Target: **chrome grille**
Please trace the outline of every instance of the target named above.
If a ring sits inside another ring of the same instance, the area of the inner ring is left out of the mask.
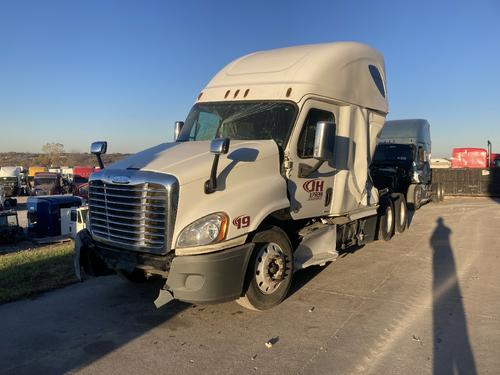
[[[90,229],[93,236],[106,241],[119,245],[140,250],[160,252],[166,248],[169,235],[167,224],[169,220],[169,192],[165,186],[161,184],[148,182],[131,185],[124,185],[111,183],[100,180],[92,180],[89,186],[89,213]]]

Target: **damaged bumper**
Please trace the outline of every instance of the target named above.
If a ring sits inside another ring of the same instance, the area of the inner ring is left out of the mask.
[[[242,293],[248,264],[254,245],[250,243],[213,253],[208,254],[173,257],[173,252],[167,255],[159,256],[109,248],[94,242],[87,229],[78,233],[75,243],[75,250],[74,267],[77,278],[82,281],[90,277],[106,275],[120,270],[131,271],[138,268],[160,275],[166,279],[166,283],[160,294],[157,305],[162,305],[173,298],[187,302],[200,303],[222,302],[238,298]]]
[[[254,245],[253,243],[248,243],[240,246],[209,254],[175,257],[172,262],[171,267],[165,288],[171,292],[174,298],[188,302],[204,303],[221,302],[231,300],[239,297],[242,292],[248,264]]]

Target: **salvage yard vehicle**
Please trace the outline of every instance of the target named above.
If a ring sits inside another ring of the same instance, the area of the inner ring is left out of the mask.
[[[96,169],[93,167],[75,166],[73,169],[72,193],[74,195],[86,199],[88,198],[88,181],[90,176]]]
[[[11,210],[7,211],[0,211],[0,244],[11,243],[19,242],[25,238],[23,229],[19,225],[17,213],[18,212]]]
[[[34,186],[34,178],[37,173],[40,173],[47,172],[47,168],[42,166],[32,166],[28,168],[28,185],[29,183],[31,190]]]
[[[39,237],[54,236],[59,236],[62,234],[68,234],[67,229],[69,225],[69,217],[71,209],[76,207],[80,207],[83,201],[78,197],[66,195],[62,196],[49,196],[29,197],[27,201],[28,234]]]
[[[483,169],[500,167],[500,154],[492,152],[492,143],[487,140],[487,149],[471,147],[457,147],[452,149],[451,168],[455,169],[464,168],[470,169],[477,168]]]
[[[35,196],[52,195],[56,195],[63,194],[64,190],[63,180],[61,174],[57,173],[49,172],[40,172],[35,174],[34,179],[33,187],[31,195]]]
[[[0,184],[3,188],[7,203],[14,207],[17,203],[17,200],[13,197],[17,197],[21,192],[21,183],[22,185],[21,176],[21,170],[18,166],[14,167],[5,166],[0,168]]]
[[[84,206],[80,207],[74,207],[70,209],[69,217],[69,221],[68,225],[66,229],[63,228],[63,224],[61,224],[61,231],[62,235],[69,234],[72,238],[76,238],[76,235],[82,230],[86,228],[88,215],[88,206]]]
[[[427,120],[419,119],[395,120],[386,122],[379,137],[378,143],[370,169],[372,178],[376,187],[380,189],[388,188],[391,192],[403,194],[406,200],[400,200],[399,207],[396,207],[396,213],[406,210],[406,201],[413,209],[418,209],[423,204],[431,200],[433,195],[432,176],[430,165],[431,145],[430,126]],[[442,199],[442,185],[436,186],[438,196]]]
[[[176,122],[175,142],[164,143],[121,160],[104,168],[101,156],[107,149],[107,142],[93,142],[91,150],[97,157],[101,170],[91,175],[89,182],[89,227],[79,232],[75,243],[75,271],[79,279],[116,272],[133,281],[156,276],[166,281],[155,303],[159,306],[173,299],[199,303],[233,300],[250,309],[264,310],[279,304],[287,295],[294,272],[315,265],[323,265],[336,259],[341,249],[370,242],[378,238],[390,239],[395,230],[394,193],[388,188],[377,190],[369,176],[369,168],[388,109],[384,62],[382,55],[370,47],[359,43],[342,42],[286,48],[254,53],[231,62],[216,75],[200,93],[185,122]]]

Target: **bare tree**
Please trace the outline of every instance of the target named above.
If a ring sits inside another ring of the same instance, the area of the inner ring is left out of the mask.
[[[48,167],[53,166],[60,166],[65,160],[65,153],[64,144],[50,142],[45,144],[42,148],[42,154],[39,159],[40,163]]]

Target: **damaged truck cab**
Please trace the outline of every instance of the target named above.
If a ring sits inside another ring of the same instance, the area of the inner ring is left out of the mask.
[[[185,122],[177,122],[175,142],[161,144],[105,167],[91,176],[89,182],[89,220],[87,228],[79,233],[76,243],[75,268],[79,279],[115,272],[135,281],[155,276],[166,280],[157,302],[162,304],[173,298],[190,302],[204,303],[234,300],[248,308],[262,310],[276,305],[286,297],[294,272],[313,265],[322,265],[335,259],[340,249],[374,240],[380,234],[387,240],[394,229],[394,198],[388,190],[378,191],[369,178],[369,167],[388,109],[383,57],[375,50],[359,43],[343,42],[286,48],[254,53],[235,60],[222,69],[200,93]],[[105,142],[96,142],[91,149],[99,158],[106,148]]]

